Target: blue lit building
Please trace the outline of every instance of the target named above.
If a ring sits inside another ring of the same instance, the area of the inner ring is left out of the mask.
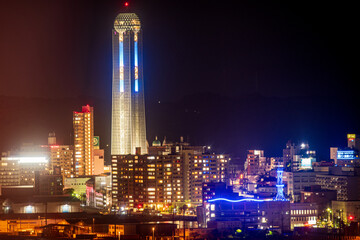
[[[352,148],[345,148],[341,149],[338,149],[336,158],[337,160],[336,165],[338,166],[351,167],[360,166],[360,161],[359,154],[357,150]]]
[[[242,199],[234,200],[223,198],[218,198],[216,199],[208,200],[208,203],[206,207],[208,212],[207,227],[220,229],[273,229],[281,232],[290,230],[290,201],[275,201],[271,199]]]
[[[140,21],[138,17],[135,13],[119,13],[115,19],[114,26],[112,33],[113,47],[113,70],[112,93],[112,115],[111,138],[111,155],[135,154],[137,149],[141,148],[141,154],[147,153],[146,138],[145,113],[144,94],[142,44],[142,34]]]

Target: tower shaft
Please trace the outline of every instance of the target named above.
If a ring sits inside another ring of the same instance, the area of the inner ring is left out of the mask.
[[[140,22],[135,14],[123,13],[118,15],[115,21],[114,28],[112,35],[113,43],[113,71],[112,94],[112,132],[111,155],[135,154],[136,148],[140,147],[143,154],[147,153],[146,144],[145,109],[144,98],[144,94],[142,54],[142,34],[140,28]]]

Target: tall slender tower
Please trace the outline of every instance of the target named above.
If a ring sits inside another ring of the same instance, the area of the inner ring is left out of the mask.
[[[93,142],[94,137],[93,114],[93,107],[87,105],[82,107],[82,112],[73,112],[73,118],[74,140],[74,160],[75,167],[74,171],[76,176],[83,175],[93,175]]]
[[[112,118],[111,141],[111,155],[134,154],[139,146],[142,154],[147,153],[146,142],[145,112],[143,74],[142,47],[142,37],[140,21],[138,17],[135,13],[121,13],[115,18],[114,27],[112,32],[113,46],[113,70],[112,93]]]

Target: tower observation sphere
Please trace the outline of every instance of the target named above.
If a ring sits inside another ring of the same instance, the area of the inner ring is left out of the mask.
[[[140,31],[141,26],[140,24],[140,20],[138,17],[135,13],[119,13],[115,19],[114,24],[114,29],[119,33],[124,32],[129,30],[132,31],[136,32]]]
[[[144,95],[143,71],[142,50],[142,35],[140,19],[135,13],[119,13],[115,19],[112,33],[113,47],[113,70],[112,93],[112,119],[111,142],[111,155],[135,154],[136,148],[141,148],[141,154],[147,153],[146,144],[145,110]]]

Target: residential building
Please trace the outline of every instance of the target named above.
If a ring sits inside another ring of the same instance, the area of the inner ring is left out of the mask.
[[[93,166],[94,168],[93,161],[93,144],[94,134],[93,107],[87,105],[82,107],[82,111],[78,112],[74,111],[73,114],[74,143],[74,164],[75,176],[92,175],[94,171]]]
[[[266,165],[266,159],[264,156],[264,151],[262,150],[248,150],[248,152],[244,167],[246,175],[262,175],[265,173]]]
[[[202,153],[203,148],[190,146],[187,143],[181,142],[170,146],[170,151],[165,149],[164,152],[158,151],[159,155],[112,155],[112,200],[114,208],[119,208],[122,206],[135,207],[139,205],[145,205],[161,207],[167,204],[178,204],[188,202],[195,204],[202,204],[202,184],[205,182],[225,182],[226,167],[230,156],[222,154],[214,154]]]
[[[73,146],[69,145],[50,145],[50,164],[49,169],[51,170],[57,167],[61,168],[61,174],[65,177],[70,177],[75,175],[74,166],[74,150]]]

